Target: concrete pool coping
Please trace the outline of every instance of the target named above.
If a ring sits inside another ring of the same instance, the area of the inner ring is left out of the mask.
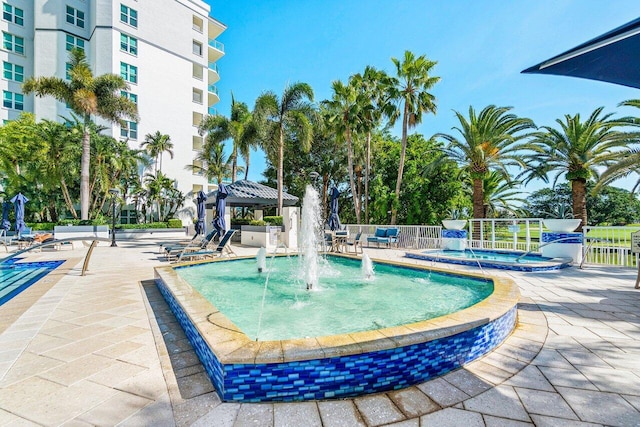
[[[464,272],[457,272],[436,268],[426,268],[402,262],[379,259],[371,260],[410,269],[429,270],[445,274],[493,281],[494,290],[490,296],[472,306],[452,314],[428,320],[395,327],[330,336],[276,341],[253,341],[211,303],[179,276],[174,267],[183,267],[201,264],[205,262],[220,262],[228,259],[202,261],[155,268],[155,277],[162,280],[172,293],[219,361],[223,364],[260,364],[293,362],[365,353],[404,347],[458,334],[491,322],[505,315],[517,305],[520,295],[517,285],[508,278],[492,276],[481,276]],[[240,257],[235,259],[250,259],[254,257]],[[355,257],[342,255],[346,258],[359,259]]]

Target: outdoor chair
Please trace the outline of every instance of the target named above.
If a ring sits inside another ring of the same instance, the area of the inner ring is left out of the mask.
[[[397,246],[399,231],[399,229],[395,227],[390,227],[388,228],[376,228],[374,235],[367,237],[367,243],[376,243],[379,248],[381,243],[389,247],[393,244]]]
[[[183,252],[187,251],[191,251],[193,252],[206,249],[213,240],[215,236],[219,234],[218,230],[214,229],[200,240],[195,240],[193,239],[189,242],[185,244],[178,243],[168,246],[164,247],[164,252],[166,257],[168,261],[172,261]]]
[[[180,262],[185,259],[198,259],[217,256],[220,257],[225,255],[230,256],[232,255],[237,256],[230,245],[231,238],[236,231],[237,230],[228,230],[221,239],[215,250],[212,250],[205,248],[199,250],[191,251],[187,247],[182,251],[177,258],[176,262]]]
[[[349,241],[346,241],[347,248],[352,246],[356,255],[358,254],[358,249],[360,249],[360,253],[364,253],[363,252],[360,240],[361,240],[362,232],[358,232],[353,240]]]

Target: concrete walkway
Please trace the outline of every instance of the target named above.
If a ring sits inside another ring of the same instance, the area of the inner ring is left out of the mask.
[[[511,276],[519,285],[524,299],[518,310],[520,322],[514,334],[492,354],[444,377],[403,390],[338,401],[267,404],[221,403],[175,319],[153,285],[153,266],[162,264],[155,242],[121,242],[118,248],[97,246],[86,276],[80,277],[84,248],[32,254],[26,260],[69,259],[67,263],[10,301],[0,307],[0,425],[106,425],[297,426],[519,426],[523,425],[574,426],[606,425],[619,426],[640,426],[640,291],[633,289],[636,272],[629,269],[591,267],[543,273],[488,272]],[[393,250],[365,249],[372,258],[399,259],[403,252]],[[256,253],[252,248],[235,248],[241,254]]]

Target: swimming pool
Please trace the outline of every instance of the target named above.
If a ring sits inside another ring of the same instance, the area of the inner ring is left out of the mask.
[[[480,302],[451,314],[430,319],[393,326],[334,335],[260,341],[251,338],[216,306],[206,299],[178,273],[180,267],[155,267],[156,283],[195,350],[222,401],[253,402],[313,400],[346,397],[399,389],[431,379],[457,369],[491,351],[509,335],[515,326],[517,318],[518,287],[509,279],[446,271],[406,264],[376,261],[376,271],[380,270],[383,263],[399,270],[408,269],[419,271],[426,275],[435,273],[492,283],[493,292]],[[237,261],[219,260],[212,263],[215,267],[224,268],[225,263]],[[228,275],[227,280],[234,284],[234,275]],[[211,281],[210,286],[216,286],[216,281]]]
[[[64,261],[23,262],[21,262],[17,259],[12,259],[0,264],[0,305],[5,303],[36,282],[63,263]]]
[[[437,250],[431,250],[406,252],[404,257],[424,260],[477,267],[490,268],[520,271],[541,271],[562,269],[570,266],[573,261],[569,258],[548,258],[538,254],[519,251],[490,250],[482,249],[467,249],[463,251],[449,250]]]

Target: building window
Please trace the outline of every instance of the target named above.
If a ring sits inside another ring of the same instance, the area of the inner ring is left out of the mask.
[[[137,83],[137,67],[121,62],[121,75],[123,79],[128,82],[133,83]]]
[[[135,94],[125,91],[121,91],[121,96],[126,98],[130,100],[136,104],[138,103],[138,98],[137,94]]]
[[[77,48],[80,49],[84,51],[85,46],[85,42],[84,40],[74,36],[67,34],[66,37],[66,50],[70,52],[73,48]]]
[[[9,33],[3,32],[3,48],[8,51],[17,53],[24,54],[24,39]]]
[[[24,23],[24,11],[21,9],[3,2],[3,19],[9,22],[12,22],[23,27]]]
[[[11,62],[3,62],[3,77],[8,80],[12,80],[18,82],[24,82],[24,69],[22,66],[10,63]]]
[[[201,104],[203,103],[203,95],[202,91],[195,89],[193,89],[193,91],[192,98],[193,102]]]
[[[138,18],[137,11],[122,4],[121,3],[120,14],[120,18],[121,22],[125,23],[137,28],[138,22]]]
[[[194,40],[193,43],[193,53],[199,56],[202,56],[202,51],[203,47],[202,44]]]
[[[121,128],[121,137],[132,139],[137,139],[138,130],[137,126],[137,122],[127,121],[125,121],[125,125]]]
[[[121,42],[120,40],[121,46],[121,50],[129,53],[133,55],[137,55],[137,39],[135,38],[121,33]]]
[[[85,28],[85,16],[84,12],[67,5],[66,8],[66,22],[77,26],[81,28]]]
[[[8,91],[3,91],[3,107],[22,111],[24,108],[24,94],[16,93]]]
[[[71,63],[66,63],[65,66],[65,77],[67,80],[71,80],[71,77],[70,72],[72,68],[72,67]]]

